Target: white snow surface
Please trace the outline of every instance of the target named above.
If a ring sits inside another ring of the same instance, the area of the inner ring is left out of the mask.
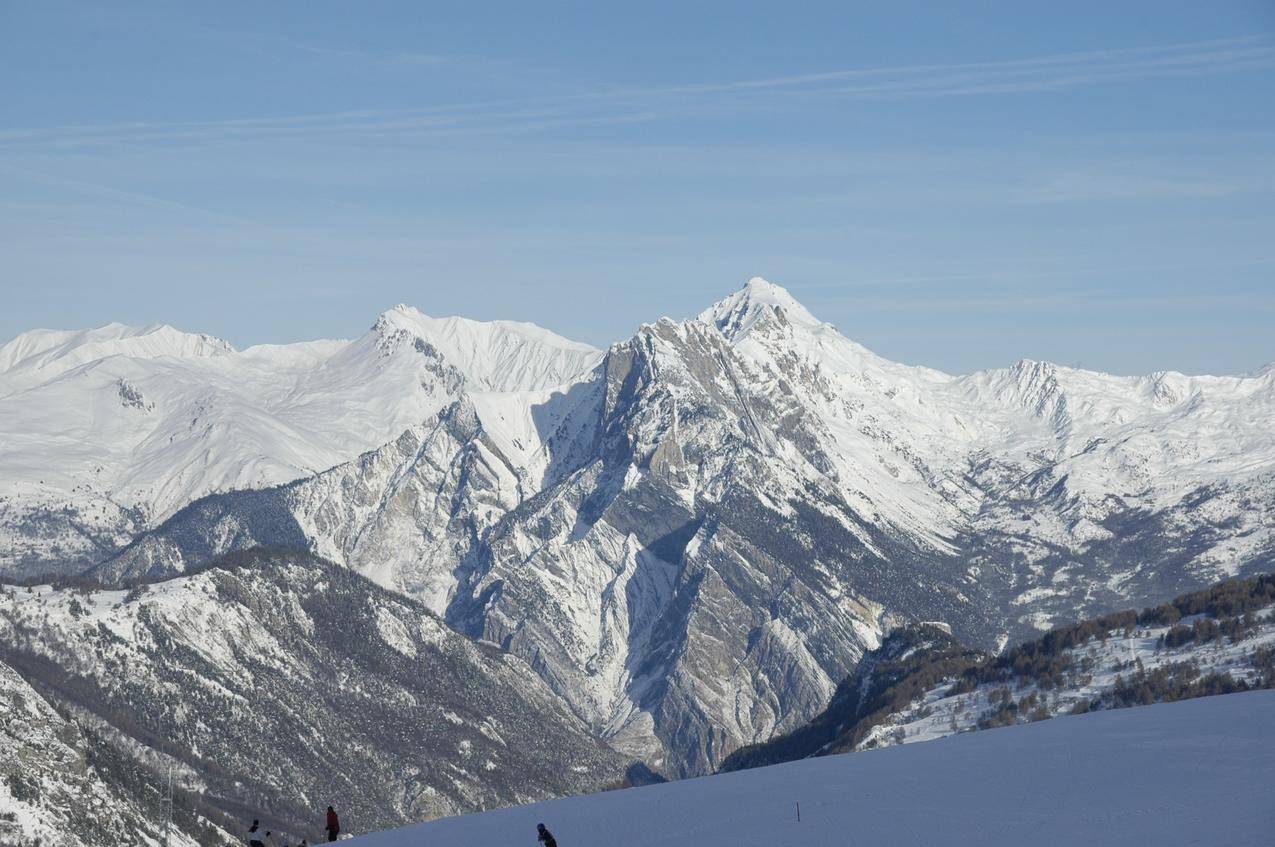
[[[712,847],[719,845],[976,845],[982,847],[1163,844],[1250,847],[1269,844],[1272,821],[1270,787],[1275,784],[1275,691],[1258,691],[1092,714],[951,737],[924,744],[804,760],[776,766],[457,817],[351,839],[352,847],[413,847],[426,843],[455,847],[523,847],[534,844],[536,823],[546,823],[562,847],[602,844],[613,846]]]

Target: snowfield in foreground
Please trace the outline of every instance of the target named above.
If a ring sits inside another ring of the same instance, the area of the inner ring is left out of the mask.
[[[1259,691],[1072,717],[889,749],[806,760],[759,769],[459,817],[369,835],[347,842],[360,847],[479,847],[535,847],[535,823],[545,821],[562,847],[809,845],[1035,845],[1268,845],[1275,831],[1275,691]]]

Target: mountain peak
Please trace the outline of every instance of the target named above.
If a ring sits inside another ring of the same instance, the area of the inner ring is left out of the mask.
[[[458,316],[434,317],[406,304],[398,304],[380,315],[375,328],[388,325],[397,328],[404,328],[431,342],[441,339],[466,340],[471,342],[474,337],[507,335],[552,348],[599,354],[593,346],[564,337],[535,323],[509,320],[479,320]]]
[[[602,352],[589,345],[568,339],[532,323],[503,320],[481,321],[460,317],[432,317],[410,306],[399,304],[381,314],[372,329],[375,336],[392,336],[402,333],[428,343],[444,360],[459,370],[473,389],[487,391],[539,390],[558,385],[593,367],[602,356]]]
[[[54,377],[85,363],[113,356],[147,359],[164,357],[203,358],[232,354],[236,350],[229,342],[208,334],[184,332],[166,324],[135,326],[118,323],[110,323],[96,328],[81,330],[37,329],[22,333],[0,347],[0,374],[4,374],[12,389],[32,385]]]
[[[698,316],[701,321],[713,324],[724,334],[732,340],[746,334],[761,320],[773,319],[814,328],[825,326],[784,288],[761,277],[752,277],[742,288],[716,303]]]
[[[754,276],[749,279],[742,290],[755,297],[769,297],[785,299],[793,302],[797,302],[786,289],[759,276]]]

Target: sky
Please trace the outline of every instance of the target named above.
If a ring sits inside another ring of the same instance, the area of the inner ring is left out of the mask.
[[[32,328],[161,323],[222,336],[236,345],[361,335],[381,311],[403,301],[430,314],[528,320],[602,347],[663,315],[688,318],[758,274],[786,287],[815,314],[887,358],[962,372],[1033,358],[1119,373],[1245,373],[1275,360],[1275,2],[934,2],[354,3],[0,2],[0,340]]]

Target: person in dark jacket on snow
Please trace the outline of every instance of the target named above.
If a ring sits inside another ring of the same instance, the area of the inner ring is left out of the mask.
[[[543,822],[537,825],[538,835],[538,841],[546,847],[557,847],[555,839]]]
[[[329,842],[335,842],[340,832],[340,825],[339,818],[332,805],[327,806],[326,821],[326,827]]]
[[[247,839],[247,844],[251,847],[265,847],[264,837],[259,828],[259,820],[254,820],[248,832]]]

